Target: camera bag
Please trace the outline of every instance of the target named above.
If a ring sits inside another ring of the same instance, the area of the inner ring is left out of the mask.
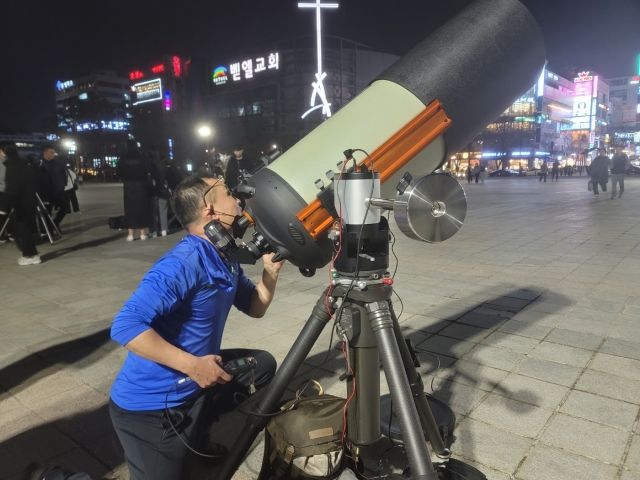
[[[270,420],[265,431],[265,442],[263,462],[259,479],[287,478],[308,480],[317,479],[331,479],[337,477],[342,469],[343,460],[342,441],[344,399],[323,394],[302,399],[297,398],[288,402],[281,407],[283,413]]]

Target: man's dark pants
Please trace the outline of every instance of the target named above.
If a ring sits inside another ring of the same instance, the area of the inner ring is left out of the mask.
[[[539,181],[542,182],[544,178],[544,182],[546,182],[547,173],[542,172],[541,174],[540,172],[540,177]]]
[[[598,185],[600,185],[602,189],[602,191],[606,193],[607,189],[606,184],[607,186],[607,179],[603,178],[596,177],[592,177],[592,182],[594,195],[598,195],[599,194],[598,189]]]
[[[128,465],[131,480],[175,480],[189,478],[189,471],[195,456],[175,434],[170,426],[166,428],[163,424],[167,425],[164,409],[149,411],[130,411],[120,408],[111,399],[109,407],[111,419],[125,452],[125,459]],[[206,389],[194,400],[169,409],[172,421],[183,440],[192,448],[199,449],[202,438],[206,435],[211,424],[221,414],[231,411],[234,407],[234,394],[239,391],[247,395],[250,382],[250,373],[236,375],[231,382]],[[256,358],[257,366],[254,372],[255,386],[258,390],[267,386],[275,374],[276,362],[269,352],[247,349],[221,350],[220,355],[224,361],[248,356]]]

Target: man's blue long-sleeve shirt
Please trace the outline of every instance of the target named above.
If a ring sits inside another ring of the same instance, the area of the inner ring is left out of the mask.
[[[198,357],[219,353],[223,330],[232,304],[245,313],[249,312],[254,285],[244,274],[238,264],[231,264],[222,259],[208,240],[190,234],[157,262],[145,276],[140,285],[115,318],[111,330],[111,337],[123,346],[145,331],[152,328],[165,340],[181,349]],[[164,409],[167,390],[186,374],[141,357],[130,351],[111,389],[111,399],[123,409],[135,411]],[[187,382],[173,389],[169,396],[169,407],[176,406],[196,397],[201,389],[195,382]]]

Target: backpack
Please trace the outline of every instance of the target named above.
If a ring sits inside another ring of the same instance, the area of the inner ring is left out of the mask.
[[[269,422],[265,431],[264,457],[259,479],[288,478],[309,480],[318,479],[332,479],[340,474],[344,458],[342,449],[343,413],[345,399],[323,394],[302,399],[297,398],[286,403],[280,408],[284,413],[273,418]]]

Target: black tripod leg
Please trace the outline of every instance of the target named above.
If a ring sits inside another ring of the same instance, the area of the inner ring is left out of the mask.
[[[421,376],[416,369],[412,357],[401,330],[392,306],[390,306],[390,312],[393,323],[394,334],[399,348],[402,361],[411,389],[422,427],[426,433],[428,438],[435,453],[439,455],[448,455],[448,451],[445,447],[442,438],[430,407],[424,392],[424,387]]]
[[[403,439],[412,474],[412,480],[438,480],[438,475],[432,464],[415,403],[412,400],[411,388],[403,366],[399,346],[394,333],[394,325],[388,303],[384,301],[366,304],[370,323],[377,341],[381,360],[394,404],[394,409]]]
[[[258,407],[259,413],[266,414],[273,413],[277,411],[281,399],[291,381],[306,358],[325,327],[331,318],[332,310],[330,315],[325,303],[327,292],[325,291],[317,302],[313,309],[312,313],[274,377]],[[256,437],[267,425],[269,418],[255,415],[249,415],[246,424],[217,473],[216,480],[230,480],[240,465]]]

